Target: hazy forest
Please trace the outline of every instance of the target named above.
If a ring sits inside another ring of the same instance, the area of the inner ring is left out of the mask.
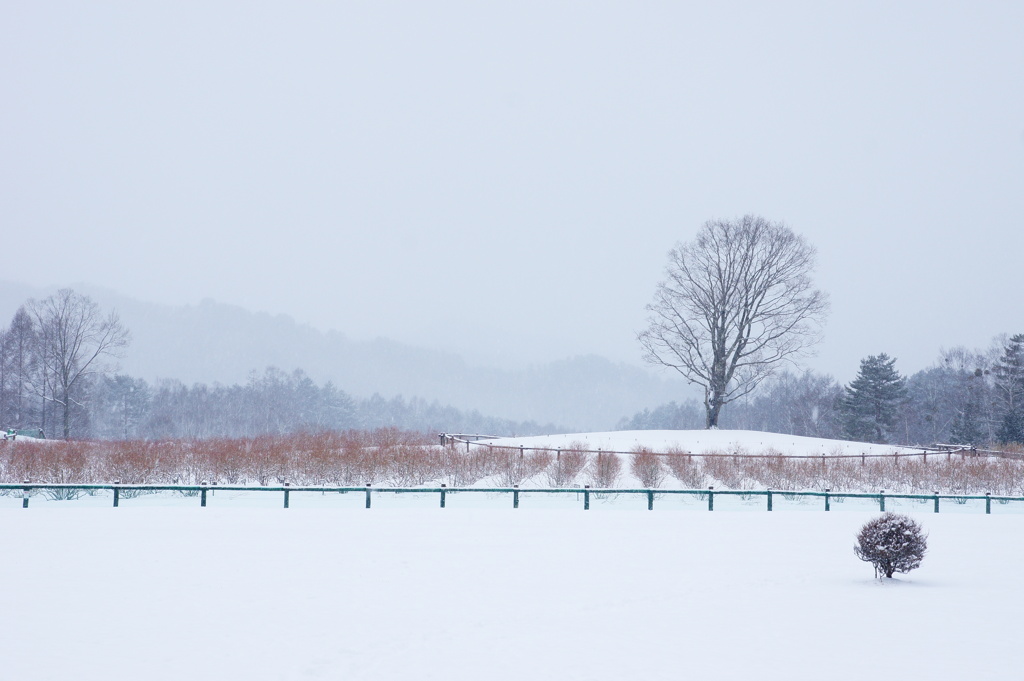
[[[300,370],[285,372],[272,367],[253,372],[245,384],[185,384],[176,380],[148,381],[115,371],[117,356],[129,342],[128,330],[121,328],[114,314],[103,315],[88,298],[66,290],[44,301],[28,301],[0,333],[0,427],[43,430],[48,437],[60,437],[66,424],[67,436],[76,439],[162,439],[254,436],[391,427],[420,432],[478,432],[496,435],[527,435],[572,431],[574,424],[524,422],[457,409],[429,400],[429,396],[355,397],[329,382],[318,384]],[[782,372],[764,383],[754,394],[731,404],[723,411],[721,427],[896,444],[947,443],[981,445],[1021,441],[1024,403],[1024,336],[996,338],[988,349],[955,348],[941,351],[933,366],[905,377],[900,374],[894,360],[882,355],[861,360],[861,374],[848,386],[839,385],[830,375]],[[682,399],[609,422],[607,429],[695,429],[703,427],[703,407],[697,399]],[[59,338],[69,332],[53,304],[63,293],[63,302],[83,306],[92,316],[78,320],[79,325],[99,325],[79,332],[106,332],[110,347],[91,347],[89,337],[80,338],[79,356],[67,357]]]

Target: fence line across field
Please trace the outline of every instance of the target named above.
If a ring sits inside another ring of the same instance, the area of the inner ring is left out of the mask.
[[[777,459],[859,459],[864,460],[868,458],[895,459],[910,457],[921,457],[926,462],[929,455],[937,455],[946,454],[948,459],[954,454],[959,454],[962,458],[979,456],[1020,460],[1024,459],[1024,455],[1015,453],[981,449],[967,446],[938,444],[928,447],[914,447],[921,452],[894,452],[890,454],[829,454],[825,453],[805,455],[776,454],[716,453],[703,453],[683,452],[683,456],[714,458]],[[452,434],[440,433],[439,437],[441,445],[465,445],[467,453],[473,445],[493,449],[516,450],[523,452],[540,452],[559,453],[569,451],[596,454],[634,455],[637,451],[625,451],[598,449],[594,450],[565,447],[529,447],[522,445],[502,445],[485,442],[490,439],[499,439],[498,436],[467,434]],[[680,455],[679,453],[657,452],[650,451],[650,455],[667,456]]]
[[[365,508],[371,509],[373,494],[439,494],[440,508],[446,508],[447,495],[481,493],[512,495],[512,508],[519,509],[521,494],[569,494],[583,496],[583,510],[589,510],[591,496],[616,495],[646,495],[649,510],[654,510],[654,501],[658,496],[685,495],[706,497],[708,511],[713,511],[715,496],[764,496],[766,500],[766,511],[773,511],[773,498],[778,495],[785,497],[818,497],[824,499],[824,511],[831,511],[831,501],[841,499],[877,499],[881,513],[886,510],[886,500],[909,500],[934,501],[933,512],[940,513],[940,500],[952,500],[959,504],[971,500],[985,500],[985,514],[991,514],[992,500],[1005,503],[1012,501],[1024,502],[1024,497],[986,494],[982,495],[952,494],[922,494],[874,492],[835,492],[829,489],[822,491],[747,490],[718,490],[714,488],[681,490],[634,488],[592,488],[588,485],[580,488],[460,487],[449,487],[443,484],[438,487],[362,487],[294,486],[287,484],[274,486],[226,485],[209,484],[193,485],[136,485],[115,483],[103,484],[78,484],[32,483],[27,481],[20,484],[8,483],[0,484],[0,490],[23,491],[23,508],[29,508],[30,494],[34,491],[56,490],[93,492],[104,490],[113,490],[113,507],[119,507],[121,493],[128,491],[150,492],[171,491],[198,493],[201,507],[207,506],[207,494],[219,491],[283,493],[283,508],[289,508],[291,492],[352,493],[365,493]]]

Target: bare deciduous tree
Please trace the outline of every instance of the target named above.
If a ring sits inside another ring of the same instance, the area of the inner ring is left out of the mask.
[[[20,306],[15,314],[10,326],[3,334],[4,377],[3,386],[6,407],[3,411],[3,425],[8,427],[23,428],[29,424],[31,409],[27,392],[33,376],[37,371],[38,360],[37,355],[38,338],[32,318],[24,306]]]
[[[103,316],[98,305],[87,296],[78,294],[70,289],[63,289],[41,301],[32,301],[31,310],[43,345],[41,355],[44,367],[40,396],[55,402],[59,406],[62,418],[62,434],[65,439],[70,438],[70,418],[75,388],[83,377],[101,370],[102,358],[114,356],[128,344],[130,336],[114,311]]]
[[[716,428],[722,406],[750,393],[783,362],[801,356],[820,337],[820,326],[828,309],[827,295],[814,288],[810,278],[815,256],[814,248],[784,225],[751,215],[732,221],[710,221],[704,224],[693,242],[678,245],[670,253],[666,279],[659,283],[653,302],[647,306],[649,327],[637,336],[644,349],[644,360],[678,370],[689,382],[703,387],[707,428]]]

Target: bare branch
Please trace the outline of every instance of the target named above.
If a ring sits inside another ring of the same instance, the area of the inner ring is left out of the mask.
[[[42,381],[38,388],[44,398],[61,405],[63,437],[68,438],[70,433],[70,407],[74,402],[73,390],[82,378],[102,370],[101,360],[117,356],[130,340],[130,336],[114,311],[104,317],[97,304],[88,297],[76,293],[70,289],[62,289],[55,294],[41,301],[34,301],[29,305],[41,347]]]

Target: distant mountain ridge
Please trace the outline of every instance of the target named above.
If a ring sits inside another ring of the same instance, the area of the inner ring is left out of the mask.
[[[338,388],[358,397],[372,395],[418,397],[503,418],[561,424],[578,429],[611,429],[624,416],[693,394],[682,381],[662,379],[643,369],[592,355],[575,357],[515,370],[470,365],[460,355],[415,347],[382,338],[357,342],[335,331],[323,332],[285,316],[251,312],[241,307],[205,300],[197,305],[173,306],[139,301],[111,291],[85,285],[73,285],[75,290],[90,296],[106,310],[115,309],[132,334],[132,342],[120,364],[120,371],[151,381],[170,377],[188,383],[244,383],[252,372],[274,366],[286,371],[301,369],[317,382],[331,380]],[[0,323],[6,326],[19,305],[31,297],[44,297],[54,291],[0,281]]]

